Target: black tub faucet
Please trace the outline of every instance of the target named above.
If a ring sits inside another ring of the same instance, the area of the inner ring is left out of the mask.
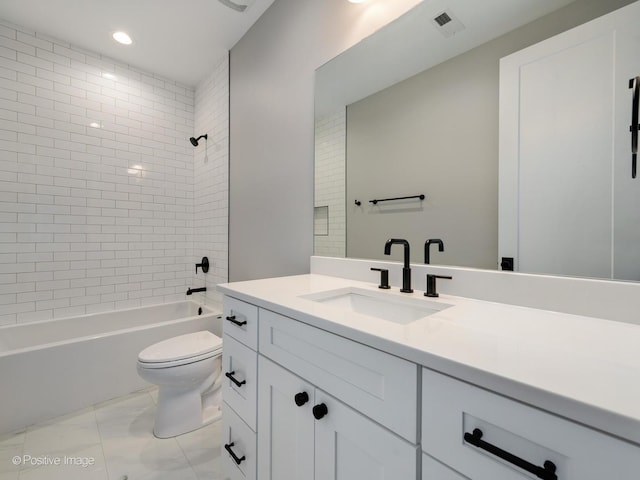
[[[443,253],[444,249],[444,245],[442,240],[440,239],[429,239],[425,242],[424,249],[424,263],[426,264],[430,264],[430,247],[433,243],[438,245],[438,251]]]
[[[208,289],[206,287],[202,287],[200,288],[188,288],[186,295],[192,295],[193,293],[204,292]]]
[[[403,277],[403,281],[402,285],[401,292],[407,293],[411,293],[414,291],[411,287],[411,270],[409,266],[410,252],[410,246],[408,241],[404,239],[390,239],[385,243],[384,252],[385,255],[390,255],[391,247],[394,244],[400,244],[404,245],[404,258]]]

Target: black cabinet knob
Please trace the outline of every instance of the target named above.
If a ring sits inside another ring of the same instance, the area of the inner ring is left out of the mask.
[[[326,405],[327,404],[321,403],[321,404],[315,405],[312,410],[314,418],[318,420],[320,420],[321,419],[328,414],[328,409]]]
[[[300,407],[307,403],[309,401],[309,397],[308,393],[303,391],[304,392],[297,393],[294,398],[295,402],[298,407]]]

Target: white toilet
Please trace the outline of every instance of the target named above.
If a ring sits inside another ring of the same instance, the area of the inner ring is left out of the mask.
[[[208,331],[200,331],[171,338],[152,345],[143,350],[138,356],[137,371],[144,380],[159,386],[158,401],[153,432],[157,438],[169,438],[195,430],[219,418],[221,414],[221,379],[222,339]]]

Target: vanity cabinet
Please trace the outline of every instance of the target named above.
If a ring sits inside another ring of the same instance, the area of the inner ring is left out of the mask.
[[[376,478],[382,480],[416,479],[417,446],[411,444],[319,389],[264,357],[260,356],[259,363],[260,376],[259,383],[258,476],[261,480],[295,480],[304,479],[327,480],[347,480]]]
[[[223,384],[224,411],[223,416],[223,467],[225,480],[366,480],[371,478],[401,480],[520,480],[540,478],[544,480],[637,480],[640,469],[640,449],[637,445],[565,419],[371,347],[280,314],[227,297],[225,301],[225,314],[254,320],[256,326],[250,336],[232,321],[224,331],[223,373],[232,373],[240,386],[227,376]]]

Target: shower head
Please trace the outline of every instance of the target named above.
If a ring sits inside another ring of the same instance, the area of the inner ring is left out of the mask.
[[[191,137],[190,136],[190,141],[193,146],[196,147],[198,146],[198,141],[203,138],[206,140],[207,140],[208,136],[209,135],[205,134],[198,137],[199,138]]]

